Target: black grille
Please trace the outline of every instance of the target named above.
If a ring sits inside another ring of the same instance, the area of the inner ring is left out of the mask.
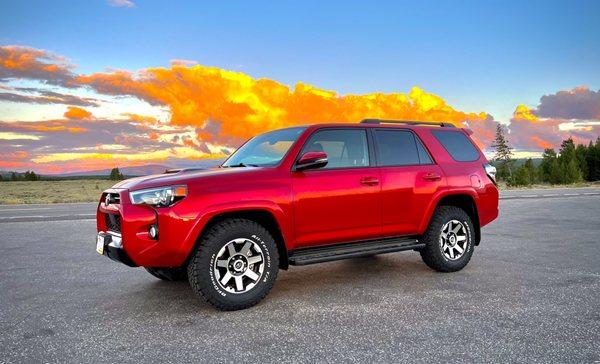
[[[121,231],[121,220],[120,215],[114,214],[105,214],[105,218],[106,226],[107,230],[120,233]]]

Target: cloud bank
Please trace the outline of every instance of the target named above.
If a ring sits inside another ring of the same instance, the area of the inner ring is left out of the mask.
[[[169,67],[151,67],[136,71],[118,70],[88,74],[75,74],[75,66],[65,58],[44,50],[20,46],[1,46],[0,51],[0,102],[22,105],[67,105],[62,119],[23,122],[15,121],[1,123],[2,132],[11,133],[9,138],[0,136],[0,151],[12,156],[19,152],[27,153],[27,157],[0,163],[0,169],[17,165],[42,171],[78,168],[88,164],[138,163],[224,157],[245,140],[261,132],[283,127],[315,123],[338,122],[354,123],[364,118],[381,118],[449,122],[472,129],[477,142],[483,147],[491,145],[497,123],[493,116],[484,111],[461,111],[450,105],[442,98],[415,86],[408,92],[345,95],[300,82],[291,87],[270,79],[257,79],[246,74],[197,64],[192,61],[174,60]],[[577,142],[585,142],[597,137],[600,121],[600,92],[579,87],[575,89],[542,96],[536,107],[518,106],[508,124],[509,139],[518,150],[539,151],[549,147],[557,147],[563,139],[572,136]],[[134,98],[148,103],[148,114],[129,111],[117,113],[109,117],[96,117],[95,109],[105,107],[124,98]],[[40,87],[14,87],[14,83],[22,80],[39,82]],[[149,112],[155,107],[169,111],[165,119]],[[109,101],[86,96],[91,92]]]

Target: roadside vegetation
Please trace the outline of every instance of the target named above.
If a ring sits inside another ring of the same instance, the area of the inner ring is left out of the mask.
[[[570,138],[562,141],[560,148],[558,152],[553,149],[545,149],[541,159],[535,162],[530,158],[518,161],[513,158],[512,150],[505,135],[504,127],[498,124],[494,143],[495,155],[492,162],[497,168],[497,178],[501,186],[505,185],[509,187],[538,187],[564,185],[586,186],[600,181],[600,137],[596,139],[595,143],[590,141],[589,145],[575,145],[574,141]]]
[[[84,179],[82,180],[57,180],[49,181],[45,180],[29,181],[17,181],[0,183],[0,204],[32,204],[84,202],[98,202],[102,191],[114,185],[114,181],[91,179]]]
[[[102,191],[114,185],[116,181],[127,178],[117,168],[113,168],[109,176],[69,177],[51,177],[39,175],[32,171],[28,171],[24,173],[11,172],[0,175],[0,196],[0,204],[35,204],[58,203],[91,202],[98,202]]]

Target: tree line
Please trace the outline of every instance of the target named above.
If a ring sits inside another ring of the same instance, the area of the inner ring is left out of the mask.
[[[0,176],[0,182],[15,181],[33,181],[48,180],[47,178],[43,178],[41,175],[37,174],[33,171],[27,171],[23,173],[19,173],[12,171],[9,176],[5,178],[1,173]],[[118,168],[113,168],[109,175],[108,180],[123,180],[125,177],[119,170]]]
[[[512,153],[512,148],[507,141],[503,126],[497,125],[495,140],[492,146],[495,150],[495,155],[493,161],[497,168],[497,179],[505,182],[510,186],[528,186],[538,183],[561,184],[570,184],[585,181],[591,182],[600,180],[600,136],[595,142],[590,141],[588,145],[575,145],[572,138],[563,140],[558,153],[552,148],[545,149],[540,163],[536,166],[530,157],[518,167]]]

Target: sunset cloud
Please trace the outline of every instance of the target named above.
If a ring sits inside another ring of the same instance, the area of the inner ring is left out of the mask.
[[[72,95],[43,90],[36,90],[37,95],[23,94],[8,92],[0,92],[0,101],[19,103],[44,104],[61,104],[83,106],[99,106],[97,100],[90,98],[84,98]]]
[[[74,106],[68,106],[67,109],[63,116],[69,119],[91,119],[93,115],[92,114],[92,113],[82,108],[81,108]]]
[[[567,91],[560,91],[551,95],[545,95],[540,98],[540,103],[534,113],[540,117],[562,119],[577,119],[588,120],[593,119],[600,120],[600,90],[596,91],[591,90],[585,86],[581,86]]]
[[[29,47],[17,46],[12,46],[0,46],[0,81],[23,78],[39,80],[49,84],[66,85],[75,75],[71,72],[75,65],[69,64],[65,58],[46,51]]]
[[[408,93],[376,93],[361,95],[340,95],[334,91],[325,90],[300,82],[292,88],[272,80],[264,79],[255,79],[245,74],[201,65],[187,66],[175,63],[170,68],[148,68],[136,73],[121,71],[78,76],[74,82],[87,85],[102,94],[135,96],[152,104],[168,106],[171,112],[170,124],[196,126],[200,137],[208,141],[229,144],[237,144],[258,133],[282,127],[314,123],[339,122],[356,122],[364,118],[388,118],[429,121],[445,121],[460,126],[467,120],[472,128],[488,129],[492,120],[487,113],[469,113],[456,110],[438,96],[415,87]]]
[[[0,163],[0,168],[27,168],[45,173],[72,170],[153,163],[186,163],[199,160],[222,159],[247,139],[261,132],[289,126],[331,122],[355,123],[364,118],[375,118],[450,122],[457,126],[472,128],[477,144],[487,149],[492,143],[498,121],[486,111],[472,112],[458,110],[439,96],[414,86],[409,92],[343,94],[300,82],[291,87],[270,79],[252,77],[246,74],[197,64],[186,60],[174,60],[169,67],[153,67],[135,71],[120,70],[75,75],[73,66],[64,58],[46,51],[28,47],[5,46],[0,48],[0,102],[53,109],[51,116],[41,115],[40,119],[0,121],[0,153],[9,159]],[[538,106],[518,105],[507,125],[510,143],[519,151],[540,151],[546,148],[557,148],[563,139],[570,137],[583,144],[600,134],[600,92],[583,87],[541,96]],[[17,160],[15,152],[27,152],[27,156]],[[68,105],[65,114],[58,105]],[[94,107],[92,114],[87,107]]]
[[[567,91],[560,91],[554,94],[541,96],[539,105],[535,108],[531,109],[524,105],[518,105],[509,124],[511,142],[519,149],[538,151],[548,148],[558,148],[563,139],[573,138],[576,143],[586,144],[600,135],[600,92],[592,91],[585,87],[580,87]]]

